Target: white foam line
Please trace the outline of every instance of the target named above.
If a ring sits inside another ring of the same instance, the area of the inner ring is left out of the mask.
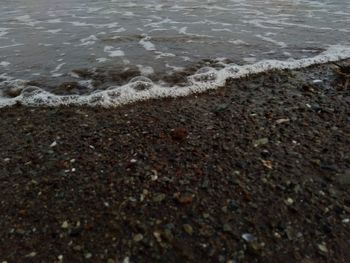
[[[50,72],[53,73],[54,73],[59,71],[66,63],[62,63],[58,65],[57,65],[55,69]]]
[[[275,40],[266,36],[263,36],[259,34],[258,34],[255,36],[263,40],[274,44],[281,47],[282,48],[286,48],[287,46],[287,44],[286,43]]]
[[[200,93],[223,86],[228,78],[233,78],[235,79],[258,73],[279,69],[294,69],[306,67],[316,64],[325,63],[350,58],[350,46],[338,46],[332,46],[326,51],[314,57],[296,60],[291,59],[286,61],[272,60],[264,60],[253,64],[240,66],[231,64],[220,70],[202,70],[201,72],[189,77],[190,84],[185,87],[168,87],[155,84],[148,89],[139,91],[133,88],[135,83],[130,83],[126,85],[111,87],[107,90],[99,91],[89,95],[82,95],[58,96],[37,88],[37,91],[26,94],[26,92],[15,98],[0,98],[0,107],[13,105],[18,102],[30,106],[48,106],[71,105],[82,105],[112,107],[139,101],[157,98],[176,97],[182,97],[196,93]],[[209,81],[201,80],[202,79],[209,79]],[[17,84],[22,82],[16,80]],[[13,81],[9,77],[9,81]]]
[[[22,46],[25,44],[12,44],[14,45],[0,46],[0,49],[8,48],[13,47]]]

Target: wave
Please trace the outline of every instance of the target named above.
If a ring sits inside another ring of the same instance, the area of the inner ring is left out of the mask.
[[[5,74],[0,75],[0,79],[4,80],[0,83],[0,107],[11,106],[16,104],[20,104],[28,106],[59,106],[64,105],[113,107],[149,99],[182,97],[197,93],[202,93],[209,90],[216,89],[224,85],[227,79],[236,79],[272,70],[295,69],[307,67],[316,64],[321,64],[350,58],[350,46],[333,45],[329,47],[327,50],[313,57],[295,60],[291,59],[283,61],[279,60],[263,60],[253,64],[244,65],[228,64],[223,68],[219,69],[208,67],[204,67],[200,69],[194,74],[187,77],[188,84],[183,86],[170,86],[153,82],[148,78],[141,76],[133,78],[128,84],[117,86],[112,86],[105,90],[97,90],[91,94],[83,95],[56,95],[39,87],[27,85],[26,81],[22,80],[14,79]],[[8,97],[4,92],[4,87],[9,85],[15,88],[18,93],[13,97]]]

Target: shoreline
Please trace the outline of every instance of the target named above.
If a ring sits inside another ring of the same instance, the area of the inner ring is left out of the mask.
[[[176,99],[171,98],[143,101],[115,108],[63,106],[54,108],[14,106],[0,109],[0,176],[1,180],[0,261],[16,262],[138,262],[347,262],[350,258],[350,191],[348,187],[350,173],[350,91],[343,76],[335,73],[336,65],[330,63],[294,70],[273,71],[239,79],[227,80],[225,86],[205,93]],[[348,67],[350,59],[339,63]]]
[[[322,64],[331,64],[340,61],[348,61],[350,56],[350,50],[347,46],[336,45],[330,47],[322,53],[307,58],[286,60],[262,60],[252,64],[239,65],[231,64],[223,65],[218,61],[203,61],[194,64],[183,70],[167,75],[152,74],[147,77],[139,76],[140,72],[131,68],[119,73],[114,72],[95,72],[88,69],[81,69],[72,72],[81,80],[63,82],[49,88],[39,88],[45,85],[39,81],[26,81],[18,79],[13,79],[5,73],[1,92],[0,107],[16,105],[53,107],[58,106],[79,106],[83,107],[90,106],[114,107],[151,99],[174,98],[179,98],[202,93],[224,86],[228,79],[240,79],[262,74],[270,74],[270,72],[288,70],[295,71]],[[84,94],[83,89],[91,91]]]

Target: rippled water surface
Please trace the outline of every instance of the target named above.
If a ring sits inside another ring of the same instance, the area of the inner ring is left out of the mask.
[[[110,76],[132,69],[132,75],[142,75],[154,80],[155,76],[170,73],[210,59],[211,63],[221,63],[252,64],[263,59],[271,59],[286,60],[290,58],[298,59],[315,56],[332,45],[350,46],[350,2],[346,0],[166,0],[59,0],[2,0],[0,7],[0,74],[3,80],[14,79],[30,80],[40,82],[41,88],[50,90],[53,86],[70,81],[79,81],[80,85],[86,88],[82,93],[113,85],[118,85],[128,78]],[[98,73],[102,81],[91,81],[91,75],[82,73],[87,71]]]

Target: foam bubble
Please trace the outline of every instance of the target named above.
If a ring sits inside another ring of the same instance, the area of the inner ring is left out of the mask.
[[[190,80],[197,82],[201,82],[214,81],[216,80],[218,76],[217,74],[217,70],[211,67],[204,67],[200,69],[194,74],[194,75],[190,77]]]
[[[149,79],[149,78],[142,76],[139,76],[132,78],[129,83],[129,86],[135,90],[139,90],[137,91],[143,90],[147,90],[151,88],[152,88],[153,84],[152,80]]]
[[[120,57],[125,56],[125,54],[122,50],[118,49],[113,48],[115,47],[109,46],[105,46],[104,51],[105,52],[109,54],[109,57]]]
[[[139,41],[139,44],[143,46],[145,50],[150,51],[154,51],[156,50],[155,45],[151,42],[150,41],[151,38],[148,36],[144,36],[144,38]]]

